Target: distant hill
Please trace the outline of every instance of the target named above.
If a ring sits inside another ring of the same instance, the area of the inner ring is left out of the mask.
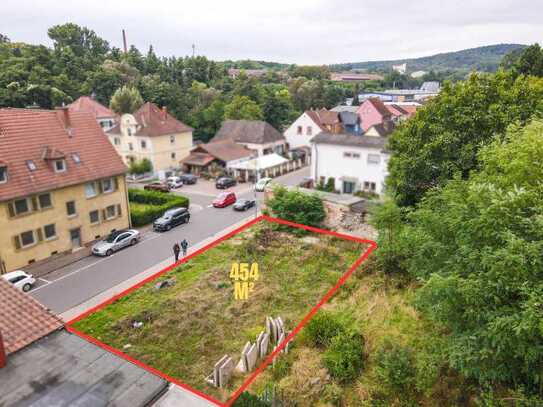
[[[474,71],[495,72],[498,68],[500,62],[505,55],[513,51],[527,47],[526,45],[516,44],[499,44],[468,49],[454,52],[442,53],[430,56],[418,58],[383,61],[372,61],[330,65],[330,69],[340,71],[354,69],[363,69],[369,71],[390,71],[393,65],[407,63],[407,72],[410,73],[416,71],[434,71],[438,72],[445,71]]]

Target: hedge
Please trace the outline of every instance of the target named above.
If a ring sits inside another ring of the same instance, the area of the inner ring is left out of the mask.
[[[169,193],[164,193],[156,191],[149,191],[137,189],[129,189],[128,192],[131,211],[131,220],[134,227],[142,226],[152,222],[161,216],[167,210],[176,207],[189,207],[189,199],[185,197]]]

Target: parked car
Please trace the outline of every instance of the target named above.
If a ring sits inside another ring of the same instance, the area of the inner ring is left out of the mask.
[[[160,218],[156,219],[152,226],[155,231],[168,231],[174,227],[180,224],[184,223],[188,223],[190,219],[190,214],[187,208],[172,208],[174,209],[167,210]]]
[[[217,208],[223,208],[235,203],[236,203],[237,199],[235,193],[231,192],[227,192],[225,193],[221,193],[214,201],[213,199],[212,205]]]
[[[216,180],[216,188],[219,189],[226,189],[230,187],[235,186],[237,182],[233,178],[227,177],[221,177]]]
[[[27,293],[34,285],[36,281],[32,275],[20,270],[15,270],[17,271],[10,272],[2,275],[2,278],[13,285],[17,288]]]
[[[312,188],[313,184],[313,179],[310,177],[305,177],[299,182],[298,186],[302,188]]]
[[[192,174],[188,173],[184,174],[181,174],[180,177],[183,183],[188,185],[197,183],[198,177]]]
[[[255,200],[245,199],[240,199],[234,204],[233,209],[237,211],[245,211],[255,206],[256,205],[256,201]]]
[[[265,189],[265,187],[273,180],[270,178],[262,178],[256,183],[255,188],[255,190],[259,192],[263,192]]]
[[[151,183],[144,186],[144,190],[152,190],[162,192],[166,192],[164,193],[170,192],[170,187],[168,184],[157,182],[153,182],[155,183]]]
[[[103,240],[99,242],[92,246],[92,254],[99,256],[110,256],[116,251],[128,246],[134,245],[140,240],[141,236],[139,231],[131,229],[126,230],[122,230],[113,232]]]
[[[177,176],[171,176],[167,178],[166,182],[168,186],[172,189],[176,189],[182,187],[184,183],[183,182],[181,178]]]

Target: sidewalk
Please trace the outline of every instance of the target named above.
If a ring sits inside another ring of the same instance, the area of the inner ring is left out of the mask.
[[[63,321],[67,322],[98,305],[133,286],[171,265],[174,261],[174,257],[172,256],[129,279],[115,286],[108,289],[61,314],[59,316]],[[192,253],[223,236],[238,228],[255,217],[252,214],[251,216],[211,236],[188,249],[188,254]]]

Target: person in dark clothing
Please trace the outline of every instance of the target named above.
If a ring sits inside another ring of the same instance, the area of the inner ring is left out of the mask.
[[[181,243],[181,247],[183,251],[183,257],[185,257],[187,253],[188,243],[186,239],[183,239]]]
[[[180,245],[176,242],[173,247],[174,256],[175,258],[175,262],[178,262],[179,258],[179,255],[181,250]]]

